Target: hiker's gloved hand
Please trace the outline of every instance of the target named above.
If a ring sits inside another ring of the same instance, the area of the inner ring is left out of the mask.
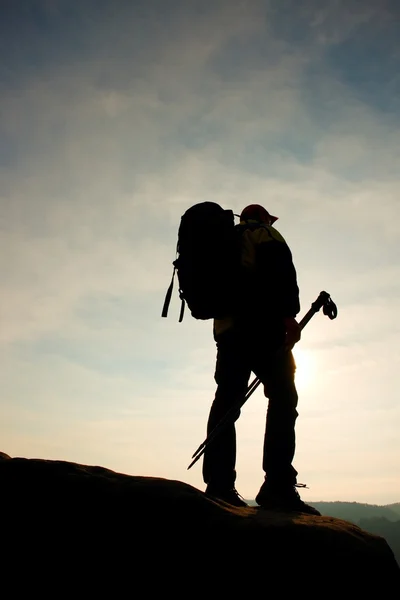
[[[286,330],[286,334],[285,349],[290,351],[294,346],[301,338],[301,330],[299,325],[295,318],[289,317],[284,319],[285,326]]]

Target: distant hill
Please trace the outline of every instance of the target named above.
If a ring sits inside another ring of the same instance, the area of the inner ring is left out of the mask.
[[[379,505],[363,503],[353,502],[334,501],[328,502],[316,502],[310,501],[309,503],[320,511],[324,515],[339,518],[357,523],[360,519],[377,518],[383,517],[391,521],[396,521],[400,519],[400,502],[386,505]],[[255,500],[245,500],[251,506],[257,506]]]
[[[398,515],[400,518],[400,502],[398,503],[392,504],[387,506],[392,509],[391,510],[395,511]]]
[[[366,504],[354,502],[343,502],[338,501],[334,502],[309,502],[320,511],[322,515],[340,518],[358,524],[361,519],[380,518],[384,518],[390,521],[395,521],[400,520],[400,503],[385,505],[380,505]]]

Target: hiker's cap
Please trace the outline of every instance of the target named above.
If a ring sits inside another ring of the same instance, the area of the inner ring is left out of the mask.
[[[278,217],[271,215],[265,208],[260,205],[256,204],[252,204],[244,208],[240,216],[240,221],[245,221],[252,220],[260,222],[265,222],[271,225],[278,219]]]

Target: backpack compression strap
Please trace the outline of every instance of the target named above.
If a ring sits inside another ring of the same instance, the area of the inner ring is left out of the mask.
[[[169,305],[171,300],[173,289],[175,273],[177,268],[174,263],[174,268],[173,273],[170,284],[167,291],[163,307],[162,313],[161,317],[167,317]],[[182,322],[184,314],[185,302],[184,298],[181,295],[181,307],[179,319],[179,322]]]
[[[179,322],[182,322],[184,314],[185,305],[185,301],[183,297],[181,297],[181,307],[180,311]]]
[[[162,317],[167,317],[169,305],[171,300],[173,288],[175,274],[176,270],[176,266],[174,266],[173,274],[171,280],[171,282],[168,288],[165,299],[162,312]]]

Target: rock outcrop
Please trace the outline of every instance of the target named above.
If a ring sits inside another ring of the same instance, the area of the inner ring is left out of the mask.
[[[286,514],[254,508],[237,508],[210,500],[199,490],[182,482],[154,477],[130,476],[99,467],[52,460],[16,458],[0,453],[1,512],[3,520],[2,548],[19,547],[20,553],[17,560],[21,575],[24,571],[22,556],[30,566],[37,562],[48,572],[58,571],[57,581],[68,581],[79,574],[79,590],[85,583],[104,591],[106,583],[124,581],[130,594],[144,586],[151,596],[170,593],[175,596],[226,595],[241,596],[256,593],[276,598],[289,591],[304,593],[308,598],[330,597],[339,592],[344,599],[355,593],[379,594],[382,599],[400,587],[400,569],[385,539],[370,534],[348,522],[326,516],[317,517],[298,513]]]

